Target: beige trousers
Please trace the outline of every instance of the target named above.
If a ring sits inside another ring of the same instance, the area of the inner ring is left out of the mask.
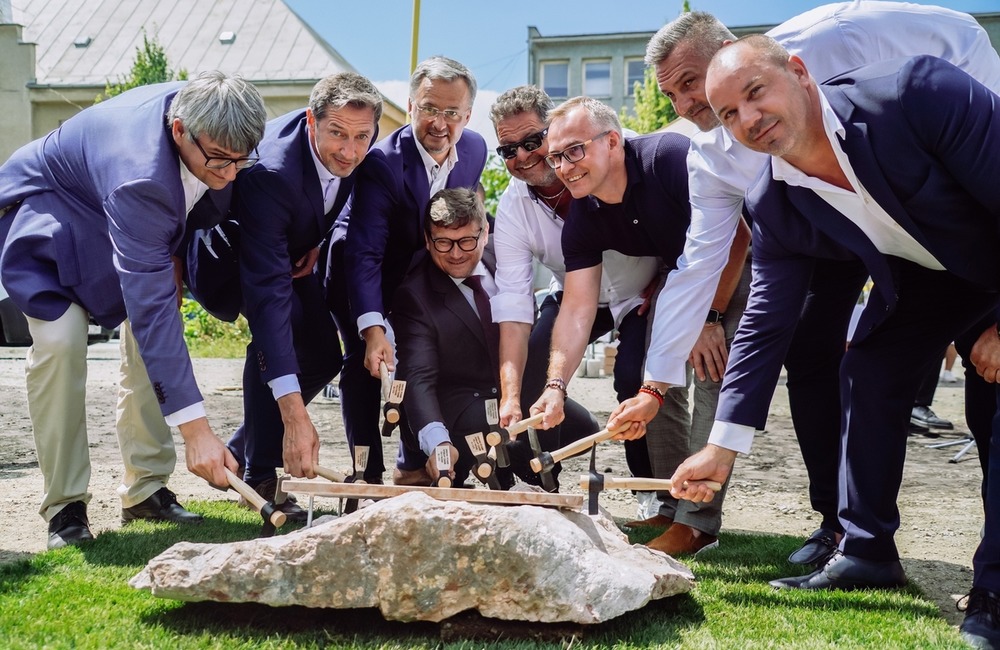
[[[88,490],[91,471],[86,426],[86,400],[88,313],[78,305],[72,303],[65,313],[53,322],[27,317],[33,344],[26,354],[26,380],[29,412],[39,464],[43,477],[43,495],[40,513],[47,522],[67,504],[76,501],[90,502],[91,496]],[[128,507],[142,501],[165,484],[175,465],[176,457],[170,430],[163,419],[127,323],[122,328],[122,366],[116,426],[125,469],[124,485],[119,490],[124,507]]]

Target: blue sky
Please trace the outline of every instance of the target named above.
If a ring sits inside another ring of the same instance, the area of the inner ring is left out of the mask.
[[[444,54],[469,66],[483,91],[474,108],[471,126],[492,139],[491,128],[485,114],[497,93],[527,81],[527,26],[534,25],[544,35],[556,35],[655,30],[681,13],[682,0],[656,2],[633,0],[577,0],[570,2],[551,0],[422,0],[418,60],[436,54]],[[405,80],[409,77],[413,0],[370,0],[366,1],[286,0],[289,6],[363,74],[376,82],[385,94],[405,108]],[[690,0],[692,9],[708,11],[730,26],[776,24],[825,2],[821,0]],[[971,13],[1000,11],[1000,0],[937,0],[931,3]]]

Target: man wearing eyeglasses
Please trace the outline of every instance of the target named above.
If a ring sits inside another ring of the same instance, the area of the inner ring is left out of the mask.
[[[553,330],[547,388],[530,412],[545,412],[545,426],[560,422],[567,383],[582,355],[597,305],[603,251],[610,249],[629,255],[657,255],[672,269],[682,250],[690,220],[686,164],[688,139],[676,133],[653,134],[624,141],[615,112],[594,99],[582,97],[569,100],[550,113],[548,162],[575,198],[562,237],[566,268],[564,301]],[[721,524],[721,507],[704,507],[675,499],[662,492],[659,523],[670,527],[647,545],[672,555],[695,553],[717,545],[717,534]],[[719,384],[709,381],[696,385],[692,422],[689,429],[670,428],[647,438],[653,470],[658,477],[667,478],[692,449],[700,448],[709,435],[718,397]],[[749,276],[745,271],[726,320],[715,325],[723,331],[723,340],[732,340],[749,288]],[[666,410],[681,411],[681,397],[637,381],[632,390],[653,397],[662,411],[668,399]],[[646,424],[638,421],[616,438],[633,441],[646,435]],[[745,260],[736,255],[731,264],[744,271]]]
[[[548,147],[546,123],[553,103],[543,90],[531,85],[512,88],[499,96],[489,111],[500,145],[497,150],[513,177],[499,201],[494,238],[497,260],[496,281],[499,293],[491,299],[494,317],[500,328],[501,426],[520,420],[542,392],[545,382],[552,328],[562,301],[565,270],[561,239],[572,196],[552,168],[544,162]],[[655,287],[660,263],[656,257],[629,257],[614,251],[605,251],[598,308],[588,342],[617,329],[620,335],[615,365],[615,388],[627,391],[619,398],[632,397],[641,380],[646,324],[642,316],[648,307],[648,296]],[[591,413],[575,402],[567,399],[560,435],[563,440],[580,438],[601,428]],[[628,467],[634,476],[652,477],[645,440],[625,444]],[[535,319],[534,266],[535,260],[553,273],[548,292]],[[628,379],[631,375],[637,379],[633,387]]]
[[[213,72],[186,83],[161,84],[134,89],[79,113],[46,137],[20,148],[0,169],[0,237],[4,242],[0,265],[0,278],[16,305],[26,314],[34,345],[28,351],[26,373],[29,412],[45,489],[40,512],[49,523],[49,548],[92,540],[86,509],[90,471],[86,425],[86,348],[89,317],[111,329],[127,318],[145,369],[127,360],[120,395],[132,392],[133,403],[119,417],[118,427],[129,429],[137,438],[121,441],[126,467],[135,459],[157,458],[157,479],[164,482],[173,465],[172,443],[131,424],[144,412],[143,395],[155,399],[167,424],[178,427],[184,439],[188,470],[216,485],[228,485],[223,467],[236,471],[237,462],[211,430],[184,341],[173,257],[182,241],[187,213],[205,192],[225,189],[240,168],[252,165],[267,116],[259,92],[244,80]],[[180,515],[174,494],[152,481],[149,499],[123,511],[123,518],[166,518]]]
[[[413,268],[395,295],[392,317],[399,357],[399,376],[408,382],[404,402],[406,422],[401,428],[401,443],[411,450],[410,457],[424,459],[420,466],[410,466],[407,470],[424,475],[427,482],[437,481],[441,473],[435,451],[446,448],[451,460],[450,477],[455,485],[463,485],[476,459],[466,435],[480,436],[490,427],[486,419],[485,400],[497,397],[499,333],[492,317],[489,298],[497,292],[494,279],[495,259],[489,243],[489,224],[481,201],[471,189],[442,189],[429,200],[423,227],[428,255]],[[497,476],[500,487],[509,488],[513,483],[512,471],[535,483],[539,481],[529,467],[530,453],[518,454],[512,444],[510,469],[498,468]]]
[[[382,109],[381,94],[369,80],[355,73],[339,73],[320,80],[312,90],[308,107],[269,121],[259,148],[260,162],[237,177],[232,214],[239,228],[231,240],[237,249],[239,286],[225,300],[240,302],[252,333],[243,374],[244,420],[227,446],[245,469],[244,480],[267,500],[273,499],[276,486],[276,467],[283,467],[289,474],[313,478],[319,446],[319,436],[305,407],[341,369],[342,357],[336,326],[328,310],[316,265],[321,241],[328,235],[354,186],[355,172],[376,137]],[[306,512],[289,499],[280,506],[290,519],[305,521]],[[217,268],[207,267],[203,273],[219,275]],[[212,278],[198,278],[203,288]]]
[[[421,221],[429,198],[442,188],[475,188],[486,162],[486,145],[481,135],[465,130],[476,94],[476,82],[471,72],[458,61],[438,56],[420,63],[411,75],[408,106],[411,122],[375,145],[359,169],[355,193],[338,226],[338,238],[346,227],[344,246],[333,245],[332,273],[343,267],[348,301],[338,299],[336,290],[332,291],[331,304],[345,344],[344,368],[341,373],[341,399],[346,431],[352,445],[369,445],[368,466],[364,474],[366,480],[381,480],[384,469],[379,428],[379,364],[384,362],[391,371],[395,366],[388,307],[408,268],[425,249]],[[405,474],[399,473],[393,479],[406,482]]]

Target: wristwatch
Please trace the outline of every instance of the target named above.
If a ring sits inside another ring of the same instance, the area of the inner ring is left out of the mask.
[[[716,325],[722,323],[725,314],[716,309],[710,309],[707,316],[706,320],[706,324]]]

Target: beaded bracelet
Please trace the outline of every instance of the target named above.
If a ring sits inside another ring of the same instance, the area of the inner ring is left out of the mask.
[[[557,377],[553,377],[548,379],[545,385],[545,388],[551,388],[556,389],[562,392],[564,398],[566,398],[568,394],[567,391],[567,385],[565,381],[561,378]]]
[[[658,402],[661,407],[664,403],[665,399],[665,395],[662,391],[655,387],[651,385],[647,384],[643,384],[638,391],[641,393],[645,393],[653,396]]]

